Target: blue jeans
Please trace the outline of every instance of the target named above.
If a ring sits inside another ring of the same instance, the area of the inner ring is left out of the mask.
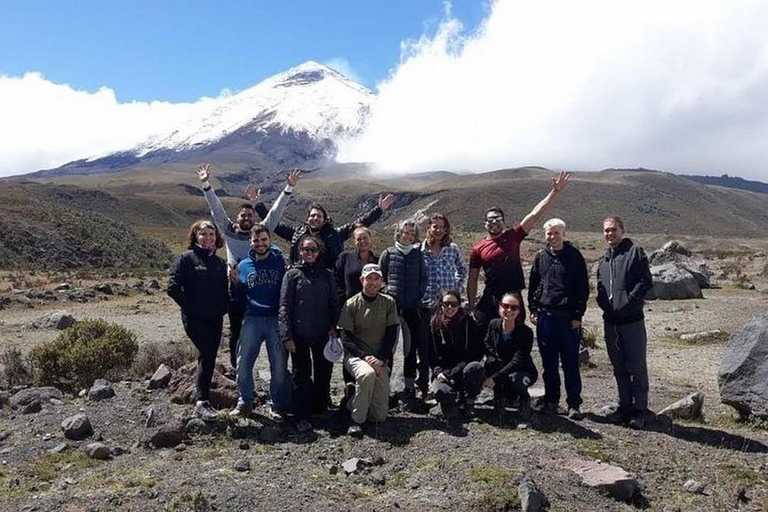
[[[266,341],[267,353],[270,365],[270,397],[274,408],[283,411],[289,410],[290,403],[291,384],[287,368],[287,350],[279,339],[278,316],[245,316],[238,344],[237,357],[237,383],[240,396],[238,402],[242,404],[252,404],[254,397],[254,390],[253,369],[261,348],[262,341]]]
[[[582,386],[579,364],[580,330],[571,328],[571,316],[556,316],[541,310],[537,322],[537,337],[543,368],[543,379],[545,387],[545,401],[557,405],[560,399],[560,382],[559,367],[561,362],[562,364],[568,407],[579,408],[582,402],[581,394]]]

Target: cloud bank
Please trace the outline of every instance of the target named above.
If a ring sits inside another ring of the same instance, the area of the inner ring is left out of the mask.
[[[140,102],[120,103],[111,89],[104,87],[95,92],[77,90],[65,84],[55,84],[38,73],[27,73],[21,77],[0,76],[0,177],[59,166],[70,161],[130,148],[154,134],[163,133],[187,119],[213,99],[204,98],[194,103]]]
[[[460,22],[448,14],[435,33],[403,44],[401,62],[378,88],[379,97],[364,135],[342,143],[339,160],[374,162],[381,171],[406,172],[442,169],[468,171],[527,165],[578,170],[595,170],[608,167],[643,167],[689,173],[714,174],[729,173],[755,179],[768,180],[768,7],[768,3],[759,0],[699,1],[648,0],[639,2],[549,0],[545,2],[499,0],[489,4],[489,14],[477,31],[467,35]]]

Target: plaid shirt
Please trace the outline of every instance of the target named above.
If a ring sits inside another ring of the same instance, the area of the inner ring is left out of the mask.
[[[431,308],[434,304],[436,296],[443,291],[453,289],[463,293],[464,289],[464,282],[467,276],[468,269],[457,244],[452,243],[448,246],[443,247],[436,258],[424,240],[422,244],[422,252],[428,275],[427,289],[421,301],[422,306]]]

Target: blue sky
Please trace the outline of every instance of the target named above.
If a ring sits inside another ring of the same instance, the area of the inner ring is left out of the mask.
[[[239,91],[283,70],[308,60],[326,63],[344,59],[360,82],[372,88],[399,63],[401,42],[434,32],[443,16],[444,4],[441,0],[295,0],[250,1],[154,0],[3,0],[2,5],[2,29],[0,33],[0,75],[20,76],[29,71],[37,71],[50,81],[67,84],[78,89],[95,90],[103,86],[113,89],[119,101],[193,101],[202,96],[215,96],[224,89]],[[488,11],[484,1],[473,0],[454,0],[451,5],[452,12],[471,31]]]

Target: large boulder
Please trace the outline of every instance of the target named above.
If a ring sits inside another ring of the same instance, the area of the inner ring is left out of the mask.
[[[61,427],[65,437],[68,439],[78,441],[84,439],[93,434],[93,429],[90,421],[87,415],[81,413],[67,418],[62,422]]]
[[[610,465],[599,461],[574,460],[565,462],[565,467],[569,469],[581,477],[583,483],[588,486],[619,501],[628,501],[640,492],[640,487],[636,476],[617,466]]]
[[[748,321],[744,326],[730,337],[718,373],[719,386],[722,402],[732,406],[743,416],[754,415],[761,418],[768,418],[768,312],[764,312]]]
[[[698,281],[691,273],[678,263],[667,263],[665,264],[651,267],[651,272],[653,279],[653,288],[647,294],[646,298],[650,300],[657,299],[668,300],[679,299],[704,298]]]
[[[10,405],[14,408],[23,407],[35,401],[42,403],[46,403],[53,399],[61,400],[63,396],[62,392],[58,389],[54,387],[36,387],[23,389],[14,394],[10,399]]]
[[[683,268],[696,278],[700,288],[711,288],[711,282],[710,280],[711,272],[708,265],[704,259],[694,254],[689,250],[679,241],[674,240],[667,243],[661,248],[651,253],[648,257],[650,266],[658,266],[670,263],[674,263]]]
[[[225,369],[222,364],[217,363],[215,367],[214,374],[212,380],[210,394],[210,401],[213,406],[218,409],[234,407],[237,403],[238,395],[237,385],[234,381],[224,376]],[[189,363],[175,371],[168,385],[168,389],[173,395],[172,400],[177,403],[194,403],[195,397],[195,380],[197,367],[197,363]]]
[[[33,328],[42,329],[55,329],[62,330],[71,327],[76,321],[73,316],[64,310],[58,310],[37,319],[31,324]]]

